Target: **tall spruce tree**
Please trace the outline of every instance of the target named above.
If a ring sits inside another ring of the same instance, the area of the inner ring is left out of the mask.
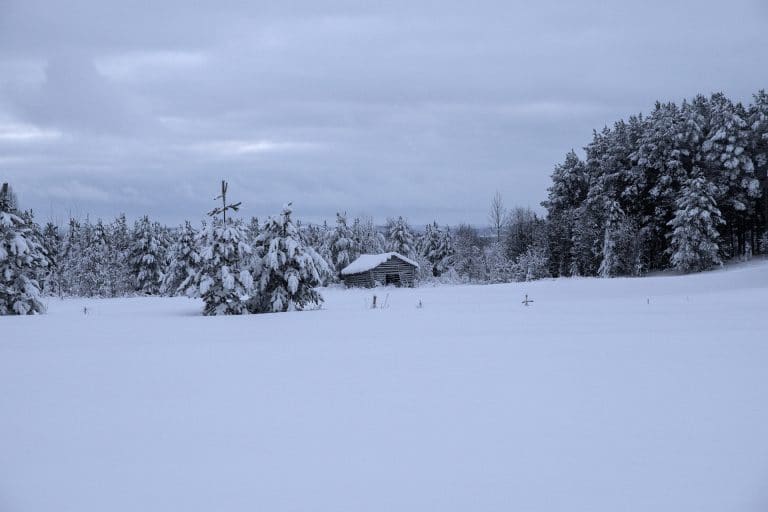
[[[197,238],[197,245],[200,251],[200,262],[195,277],[187,288],[187,295],[202,298],[204,302],[203,314],[207,316],[218,315],[240,315],[248,312],[248,302],[252,300],[255,292],[252,270],[252,248],[248,240],[247,230],[240,221],[227,216],[227,212],[238,212],[241,203],[227,203],[228,185],[226,181],[221,181],[221,195],[214,200],[221,199],[223,205],[207,213],[211,218],[210,223],[204,225]]]
[[[22,315],[45,313],[45,307],[41,300],[39,285],[36,278],[47,265],[47,259],[40,238],[30,224],[31,218],[24,219],[17,208],[17,200],[9,185],[3,184],[0,188],[0,315]]]
[[[670,249],[672,265],[679,270],[686,272],[704,270],[721,263],[718,244],[719,234],[716,227],[724,222],[715,200],[718,188],[713,184],[708,182],[701,172],[696,173],[685,183],[676,202],[677,210],[670,224],[672,228]]]

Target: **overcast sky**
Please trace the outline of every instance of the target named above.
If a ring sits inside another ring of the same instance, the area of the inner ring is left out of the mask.
[[[40,220],[62,220],[69,212],[109,218],[122,211],[133,217],[145,212],[166,223],[201,218],[212,206],[220,178],[228,178],[233,199],[244,201],[244,215],[267,215],[291,199],[299,216],[306,219],[332,218],[338,209],[383,219],[401,213],[415,223],[430,221],[484,223],[490,198],[498,188],[509,205],[536,206],[544,199],[551,169],[571,147],[578,149],[589,140],[592,129],[652,107],[655,100],[675,100],[720,90],[742,102],[768,83],[768,3],[762,0],[632,1],[450,1],[216,1],[0,0],[0,180],[11,180],[25,207],[34,207]]]

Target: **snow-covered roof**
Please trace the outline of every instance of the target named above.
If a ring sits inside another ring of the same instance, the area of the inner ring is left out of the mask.
[[[392,252],[376,254],[365,254],[361,255],[341,271],[341,275],[350,275],[369,271],[393,257],[397,258],[417,268],[419,267],[418,263],[398,253]]]

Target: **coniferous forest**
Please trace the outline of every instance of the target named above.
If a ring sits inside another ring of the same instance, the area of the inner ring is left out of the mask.
[[[186,295],[204,299],[206,315],[288,311],[319,307],[323,301],[315,287],[339,282],[339,272],[361,254],[395,251],[420,262],[419,282],[512,282],[564,276],[639,276],[648,272],[669,269],[685,272],[704,271],[730,259],[750,257],[768,251],[768,93],[760,90],[749,105],[733,102],[722,93],[697,97],[678,103],[657,103],[650,113],[636,115],[594,132],[581,157],[573,150],[554,169],[542,216],[527,208],[506,208],[498,192],[491,202],[487,230],[466,224],[450,227],[433,223],[415,231],[404,217],[392,218],[379,227],[372,218],[350,218],[340,211],[332,224],[303,224],[293,218],[291,206],[262,222],[254,217],[247,222],[237,217],[238,205],[226,203],[226,187],[222,188],[223,202],[197,228],[189,221],[178,227],[162,226],[145,215],[130,226],[124,214],[110,221],[71,218],[65,226],[37,223],[32,212],[22,208],[11,187],[4,186],[0,198],[0,314],[32,314],[44,311],[40,295],[103,297],[134,295]]]

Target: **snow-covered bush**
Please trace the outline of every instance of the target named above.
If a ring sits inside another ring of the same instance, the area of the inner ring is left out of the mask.
[[[519,256],[513,267],[514,276],[516,281],[530,281],[550,277],[549,266],[549,262],[546,249],[535,245],[528,247],[524,253]]]

